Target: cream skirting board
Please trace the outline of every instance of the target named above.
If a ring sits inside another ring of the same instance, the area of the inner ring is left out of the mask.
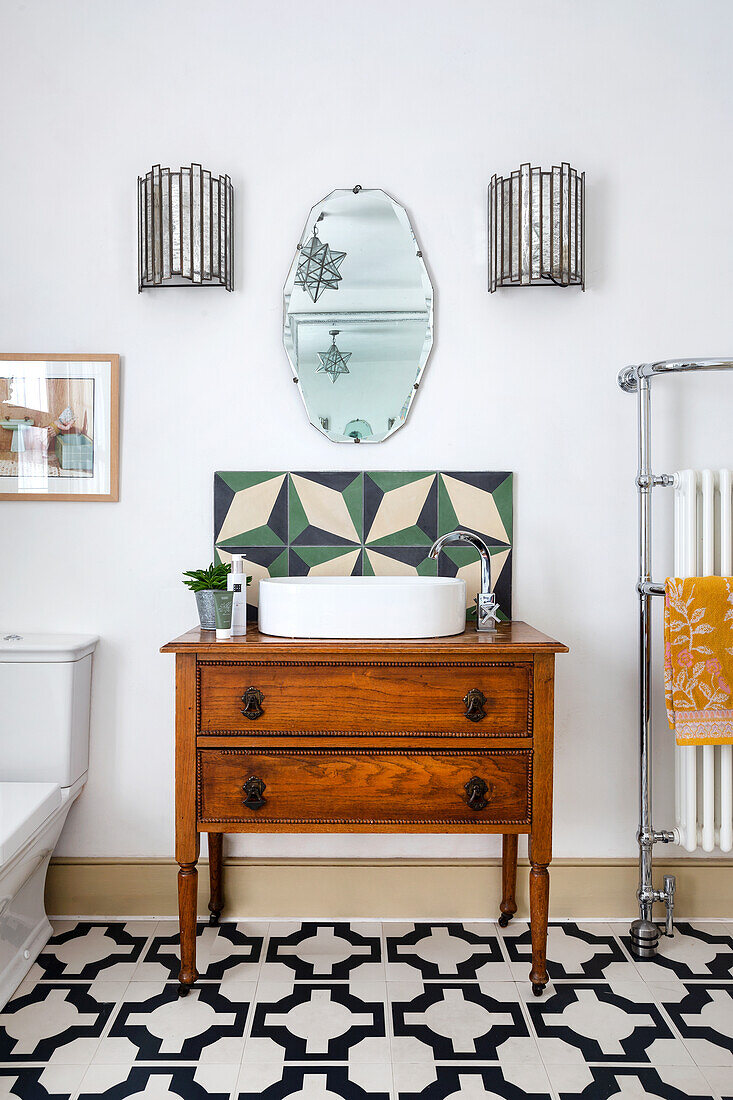
[[[501,860],[342,860],[234,859],[226,861],[224,917],[243,919],[291,918],[477,919],[497,917],[501,890]],[[167,859],[126,859],[58,858],[51,862],[46,891],[47,912],[53,916],[114,917],[164,917],[176,915],[176,863]],[[639,873],[636,860],[557,860],[551,866],[550,916],[556,918],[630,918]],[[677,877],[676,916],[680,918],[733,918],[733,859],[678,859],[659,864],[659,874],[674,873]],[[518,920],[528,916],[527,862],[520,860],[517,883]],[[208,866],[205,860],[199,862],[199,913],[207,916]]]

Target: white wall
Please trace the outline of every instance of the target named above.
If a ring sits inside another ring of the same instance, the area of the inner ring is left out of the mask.
[[[0,627],[96,631],[104,638],[96,658],[90,779],[64,833],[62,853],[167,856],[172,850],[173,660],[157,647],[194,623],[193,599],[179,584],[180,571],[210,561],[214,469],[383,468],[513,469],[516,473],[516,614],[569,643],[572,653],[557,660],[556,856],[631,855],[636,824],[634,400],[616,389],[616,372],[624,363],[689,354],[731,354],[733,116],[729,53],[733,8],[728,2],[429,0],[310,1],[214,0],[3,0],[0,16],[0,346],[7,351],[118,352],[124,357],[120,504],[8,503],[0,504]],[[308,209],[331,189],[356,184],[383,187],[408,207],[437,291],[437,342],[409,422],[389,442],[366,450],[331,444],[309,427],[281,345],[281,289]],[[486,189],[489,177],[528,159],[545,166],[564,158],[587,173],[587,290],[487,291]],[[237,292],[136,290],[136,177],[154,162],[177,166],[193,159],[232,176],[236,190]],[[658,467],[730,462],[731,380],[725,376],[657,383]],[[237,851],[256,853],[478,854],[497,851],[494,838],[257,837],[238,842]],[[669,794],[659,780],[659,825],[669,826]],[[670,763],[669,737],[659,731],[660,774]]]

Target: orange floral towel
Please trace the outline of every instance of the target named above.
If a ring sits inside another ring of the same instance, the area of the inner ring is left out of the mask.
[[[712,577],[668,578],[665,584],[665,686],[668,721],[679,745],[733,744],[733,577]]]

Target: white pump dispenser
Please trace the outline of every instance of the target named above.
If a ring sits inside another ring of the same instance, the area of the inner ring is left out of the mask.
[[[247,575],[244,569],[245,557],[241,554],[232,554],[231,570],[227,579],[227,588],[234,593],[232,608],[231,637],[246,635],[247,631]]]

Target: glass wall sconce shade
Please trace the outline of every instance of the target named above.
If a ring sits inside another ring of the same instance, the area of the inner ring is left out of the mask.
[[[580,286],[584,291],[585,245],[585,173],[579,173],[566,162],[546,171],[526,163],[507,177],[493,175],[489,187],[489,291],[494,292],[500,287],[533,286]]]
[[[138,181],[138,289],[179,286],[222,286],[233,291],[233,189],[229,175],[216,176],[194,163],[177,171],[155,166]]]

